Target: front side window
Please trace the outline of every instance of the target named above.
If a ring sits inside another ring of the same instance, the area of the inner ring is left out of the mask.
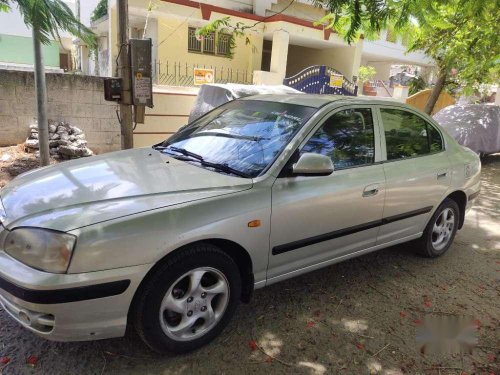
[[[268,167],[282,151],[296,133],[318,109],[310,107],[283,103],[252,100],[241,100],[227,103],[207,114],[194,122],[183,128],[169,139],[155,148],[172,156],[218,172],[238,175],[244,177],[256,177]]]
[[[394,160],[426,155],[433,152],[441,151],[443,149],[441,136],[437,130],[423,119],[415,114],[403,110],[382,108],[381,113],[385,134],[387,154],[387,160]]]
[[[370,164],[374,162],[374,128],[371,108],[354,108],[338,112],[328,118],[325,122],[308,141],[300,152],[308,152],[317,153],[328,156],[332,159],[336,170],[360,166]]]

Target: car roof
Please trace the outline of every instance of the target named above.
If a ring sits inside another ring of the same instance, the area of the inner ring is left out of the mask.
[[[240,100],[255,100],[293,104],[319,108],[330,103],[339,102],[353,104],[388,104],[388,102],[392,104],[398,104],[405,107],[407,106],[402,103],[392,98],[380,98],[374,99],[373,97],[361,96],[347,96],[337,95],[315,94],[306,94],[299,93],[295,94],[264,94],[254,95],[242,98]]]

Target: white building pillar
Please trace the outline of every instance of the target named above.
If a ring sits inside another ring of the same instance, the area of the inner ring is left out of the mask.
[[[282,30],[276,30],[273,34],[272,47],[270,67],[270,72],[275,73],[279,76],[280,80],[283,80],[286,76],[287,58],[288,54],[289,36],[289,32]]]
[[[405,103],[409,95],[409,87],[407,86],[395,85],[394,87],[393,98],[401,102]]]
[[[356,45],[353,58],[352,65],[351,73],[349,79],[352,80],[354,76],[358,77],[359,68],[361,65],[362,55],[363,51],[364,39],[360,38]]]

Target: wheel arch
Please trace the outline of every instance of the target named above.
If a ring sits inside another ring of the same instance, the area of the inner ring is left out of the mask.
[[[247,250],[240,245],[233,241],[217,238],[211,238],[192,242],[184,245],[170,252],[154,264],[142,280],[135,293],[129,308],[129,318],[131,312],[134,310],[137,298],[144,286],[149,279],[155,272],[159,268],[172,257],[183,251],[190,246],[202,243],[208,243],[217,247],[233,259],[237,265],[239,269],[242,281],[242,292],[241,301],[247,303],[250,301],[253,294],[254,286],[253,264],[250,256]]]
[[[456,190],[448,195],[447,196],[446,198],[450,199],[456,202],[458,206],[460,211],[459,214],[460,215],[459,220],[459,224],[458,229],[461,229],[463,226],[465,218],[465,214],[467,202],[467,196],[464,192],[460,190]]]

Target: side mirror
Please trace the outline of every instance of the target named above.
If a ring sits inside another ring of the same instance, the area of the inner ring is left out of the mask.
[[[315,153],[305,153],[300,156],[298,161],[292,166],[292,170],[294,175],[312,175],[321,176],[330,175],[334,170],[334,166],[332,161],[330,157],[323,155]]]

